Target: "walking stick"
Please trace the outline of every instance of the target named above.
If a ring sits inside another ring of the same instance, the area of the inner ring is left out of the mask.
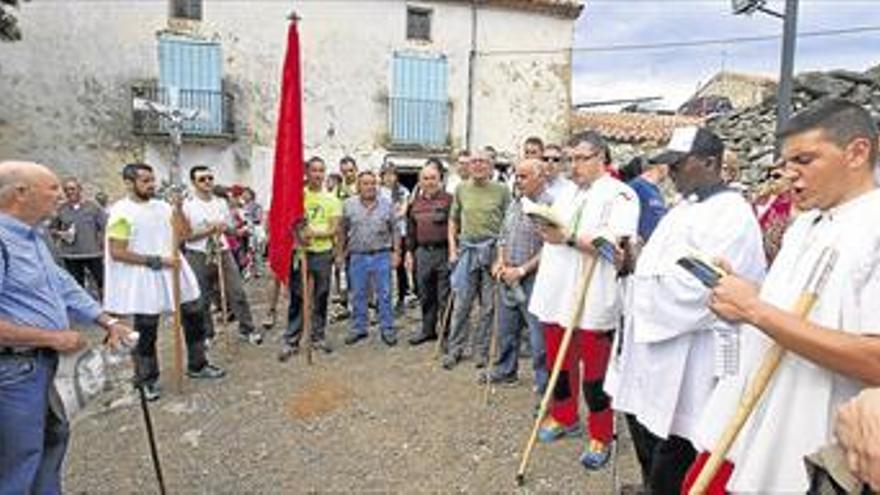
[[[225,276],[222,245],[222,240],[214,241],[215,245],[213,251],[217,269],[218,283],[220,293],[222,325],[223,331],[226,335],[227,351],[234,355],[238,356],[238,348],[235,344],[233,336],[228,327],[228,304],[226,290]]]
[[[703,494],[718,470],[741,430],[760,400],[786,352],[780,345],[774,344],[764,355],[760,366],[745,390],[735,413],[728,423],[691,488],[689,495]],[[808,278],[804,288],[795,303],[793,311],[798,317],[805,320],[814,306],[831,273],[838,256],[837,251],[827,246],[821,253]]]
[[[173,263],[172,270],[172,288],[173,318],[172,322],[174,338],[174,379],[175,389],[177,393],[182,393],[183,389],[183,339],[181,305],[181,298],[180,275],[181,258],[179,248],[180,241],[177,226],[174,221],[174,216],[172,216],[171,224],[172,228],[172,257]]]
[[[138,382],[137,387],[142,411],[144,418],[153,465],[159,487],[159,491],[161,495],[165,495],[166,491],[156,443],[149,409],[142,383]]]
[[[447,302],[439,323],[440,328],[438,334],[437,342],[434,355],[432,360],[436,360],[441,355],[443,347],[443,342],[450,323],[450,316],[453,305],[454,293],[450,290],[447,296]]]
[[[493,319],[493,323],[488,360],[486,368],[486,376],[485,374],[486,383],[484,395],[484,405],[488,406],[492,387],[491,380],[491,370],[497,354],[497,342],[499,329],[500,309],[500,283],[504,283],[500,280],[496,280],[494,292],[494,303],[495,305]]]
[[[544,395],[541,402],[538,413],[520,463],[519,469],[516,475],[516,483],[521,486],[524,482],[525,471],[537,438],[538,430],[545,415],[563,363],[575,330],[579,324],[584,307],[589,287],[598,260],[595,256],[583,255],[582,270],[575,293],[575,298],[571,309],[570,318],[565,330]]]
[[[305,352],[306,360],[309,365],[313,364],[311,333],[311,288],[310,286],[311,280],[308,274],[308,261],[306,249],[300,249],[300,260],[302,296],[302,340],[304,340]]]

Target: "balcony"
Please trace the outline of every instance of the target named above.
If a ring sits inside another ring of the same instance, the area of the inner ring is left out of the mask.
[[[202,90],[178,90],[178,106],[182,108],[195,108],[200,110],[199,115],[195,120],[185,122],[183,126],[183,138],[189,140],[231,140],[235,139],[234,114],[234,96],[224,88],[220,91]],[[151,112],[133,110],[133,133],[138,136],[151,137],[160,137],[169,135],[167,120]],[[132,101],[137,98],[153,101],[166,105],[172,104],[167,89],[159,86],[156,80],[132,85]]]
[[[441,100],[416,99],[397,97],[389,97],[389,114],[390,144],[392,149],[444,150],[449,148],[450,138],[449,132],[450,126],[450,102]]]

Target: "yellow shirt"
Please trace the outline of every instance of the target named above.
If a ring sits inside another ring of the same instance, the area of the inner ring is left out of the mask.
[[[320,231],[326,231],[331,225],[333,219],[338,220],[342,214],[342,201],[333,194],[326,191],[314,192],[306,188],[304,194],[304,204],[305,212],[309,227],[313,230]],[[334,242],[334,238],[322,238],[313,240],[307,250],[314,253],[320,253],[329,251],[333,248]]]

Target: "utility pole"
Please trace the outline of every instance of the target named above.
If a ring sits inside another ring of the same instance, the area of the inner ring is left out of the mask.
[[[798,0],[786,0],[784,14],[765,7],[766,0],[732,0],[732,8],[735,15],[745,14],[750,15],[756,12],[761,12],[783,20],[783,36],[779,83],[777,95],[777,108],[776,137],[774,159],[780,156],[782,140],[778,136],[791,113],[791,98],[793,82],[794,57],[796,46],[797,30]]]

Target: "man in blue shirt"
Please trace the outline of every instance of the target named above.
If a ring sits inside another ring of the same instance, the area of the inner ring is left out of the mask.
[[[665,215],[667,208],[659,184],[665,180],[668,175],[670,157],[662,153],[647,162],[641,174],[632,180],[628,184],[636,193],[639,199],[640,209],[638,228],[638,233],[642,244],[647,242],[660,220]]]
[[[107,331],[109,344],[114,346],[130,332],[129,328],[101,311],[100,307],[69,274],[55,263],[36,227],[43,220],[54,213],[62,195],[58,178],[46,167],[34,163],[0,162],[0,495],[29,493],[54,494],[61,492],[61,469],[68,438],[68,426],[61,414],[50,407],[49,397],[59,354],[81,350],[87,343],[82,334],[70,328],[70,319],[85,324],[98,324]]]

